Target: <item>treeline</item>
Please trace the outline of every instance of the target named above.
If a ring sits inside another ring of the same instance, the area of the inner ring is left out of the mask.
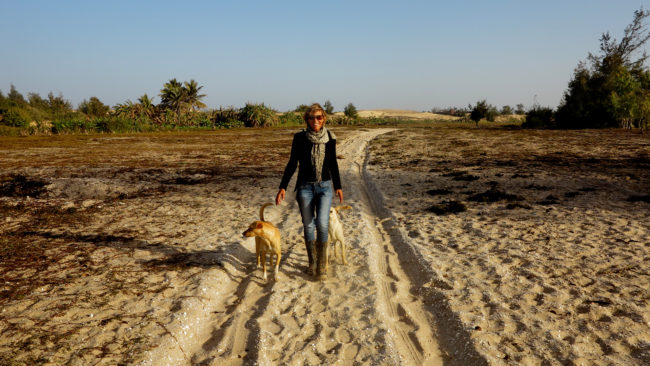
[[[531,128],[581,129],[588,128],[639,128],[647,130],[650,117],[650,70],[644,65],[648,57],[645,52],[635,58],[650,36],[643,21],[650,15],[650,11],[640,10],[634,12],[633,21],[625,28],[623,38],[618,42],[608,33],[604,33],[600,39],[600,52],[596,55],[589,53],[587,62],[579,62],[565,92],[561,103],[555,110],[549,107],[534,106],[527,114],[526,122],[521,126]]]
[[[509,105],[504,105],[500,109],[493,105],[488,104],[486,100],[480,100],[474,107],[470,104],[467,108],[461,107],[431,108],[431,113],[453,116],[466,119],[469,119],[473,111],[475,113],[475,117],[479,115],[483,118],[489,121],[495,121],[497,116],[510,116],[517,115],[522,116],[526,114],[526,111],[524,105],[520,103],[514,108]]]
[[[231,107],[208,110],[203,102],[205,95],[200,92],[203,87],[194,80],[182,82],[171,78],[160,91],[160,103],[155,104],[152,97],[144,94],[135,101],[128,100],[111,107],[105,104],[95,96],[81,102],[76,109],[60,94],[56,96],[50,92],[46,99],[35,93],[29,93],[26,98],[12,83],[6,96],[0,89],[0,135],[25,134],[78,133],[101,132],[135,132],[176,129],[210,129],[244,127],[266,127],[284,125],[299,125],[303,123],[302,116],[306,105],[299,106],[293,111],[281,113],[263,104],[248,103],[242,108]],[[352,102],[345,107],[343,115],[333,115],[334,109],[329,99],[323,105],[328,114],[332,114],[329,119],[329,124],[355,124],[360,122],[357,111]]]
[[[172,78],[160,91],[161,101],[157,106],[146,93],[135,102],[128,100],[111,108],[94,96],[81,102],[76,110],[61,94],[55,97],[51,91],[46,99],[35,93],[29,93],[25,98],[12,84],[6,97],[0,90],[0,134],[28,133],[33,134],[91,132],[124,132],[147,131],[165,128],[196,127],[213,125],[211,113],[198,110],[205,107],[201,100],[206,96],[200,93],[201,87],[193,80],[181,83]]]

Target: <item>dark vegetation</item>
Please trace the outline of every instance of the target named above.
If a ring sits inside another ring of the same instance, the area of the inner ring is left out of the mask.
[[[650,71],[645,63],[648,57],[645,52],[637,56],[650,37],[645,22],[646,18],[650,15],[650,11],[640,9],[634,13],[633,21],[625,29],[622,39],[618,41],[611,36],[609,32],[603,34],[600,39],[600,54],[588,54],[588,61],[579,63],[557,110],[547,107],[534,106],[528,113],[526,121],[521,127],[528,128],[548,128],[571,129],[598,128],[612,128],[616,127],[629,128],[635,127],[647,130],[650,117]]]
[[[460,206],[449,202],[463,203],[470,212],[474,208],[489,206],[491,210],[529,210],[543,205],[545,210],[557,206],[589,205],[594,195],[606,194],[619,202],[624,201],[642,205],[648,202],[647,182],[650,177],[650,146],[645,135],[634,134],[622,129],[560,131],[556,130],[508,130],[501,128],[474,129],[467,125],[451,124],[446,128],[411,127],[384,135],[373,143],[371,164],[395,171],[416,171],[427,177],[420,183],[414,182],[407,187],[421,187],[421,196],[404,196],[404,204],[413,208],[413,197],[420,197],[426,203],[421,209],[441,215],[466,212],[455,208]],[[403,149],[404,144],[418,146],[416,154]],[[612,191],[613,186],[639,192],[633,195],[616,190]],[[429,155],[420,153],[429,150]]]
[[[304,105],[298,106],[295,111],[281,113],[261,103],[248,103],[242,108],[229,107],[209,110],[202,101],[206,94],[200,94],[202,87],[194,80],[182,82],[172,79],[165,83],[159,93],[160,103],[155,105],[153,98],[145,94],[138,98],[136,102],[129,100],[110,107],[94,96],[81,102],[76,110],[60,93],[57,97],[51,92],[46,99],[35,93],[29,93],[26,99],[12,83],[6,96],[0,89],[0,135],[39,135],[81,133],[118,133],[197,129],[215,129],[249,127],[295,126],[303,124],[302,113],[308,107]],[[346,125],[391,123],[395,122],[383,119],[363,119],[359,117],[355,106],[351,103],[346,106],[343,115],[334,115],[334,108],[329,100],[324,103],[324,108],[330,116],[328,120],[330,125]]]

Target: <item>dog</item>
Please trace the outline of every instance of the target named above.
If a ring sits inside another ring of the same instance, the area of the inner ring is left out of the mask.
[[[259,268],[262,263],[263,271],[263,278],[267,280],[267,267],[266,254],[269,253],[269,261],[272,266],[273,262],[273,255],[275,255],[276,259],[274,271],[274,278],[277,282],[278,278],[279,265],[281,258],[281,238],[280,231],[271,223],[264,220],[264,209],[269,206],[273,205],[273,203],[265,203],[260,209],[260,220],[257,220],[250,224],[249,228],[241,234],[245,237],[255,237],[256,247],[256,252],[257,268]]]
[[[329,264],[330,242],[334,249],[334,257],[338,257],[339,247],[341,254],[341,263],[347,266],[347,262],[345,248],[345,239],[343,231],[343,227],[338,215],[339,210],[351,209],[351,206],[346,205],[346,206],[331,207],[329,213],[328,238],[326,261],[326,270]]]

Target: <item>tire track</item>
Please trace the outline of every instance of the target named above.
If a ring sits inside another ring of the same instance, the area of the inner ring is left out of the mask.
[[[349,168],[347,172],[349,181],[353,182],[356,188],[361,194],[364,205],[368,208],[363,217],[366,222],[366,226],[372,237],[373,258],[369,258],[371,262],[369,267],[379,289],[379,307],[383,308],[386,315],[387,325],[393,335],[392,339],[403,363],[409,365],[442,365],[443,357],[429,320],[426,315],[421,301],[411,295],[411,291],[414,287],[405,273],[394,248],[398,243],[393,242],[390,235],[384,230],[383,225],[387,220],[379,216],[376,208],[377,202],[373,200],[365,184],[363,171],[368,143],[376,136],[391,130],[378,130],[369,138],[365,138],[346,145],[347,150],[353,150],[347,154],[354,156],[354,166]]]

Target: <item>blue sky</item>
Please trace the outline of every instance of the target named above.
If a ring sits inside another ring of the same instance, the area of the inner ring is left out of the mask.
[[[292,109],[299,105],[330,100],[337,111],[352,102],[359,109],[386,108],[428,110],[434,107],[463,106],[484,99],[496,106],[523,104],[529,107],[535,102],[556,108],[577,63],[598,50],[600,34],[608,31],[618,40],[639,7],[650,8],[648,1],[633,0],[467,1],[319,1],[22,1],[0,0],[2,47],[0,59],[0,88],[6,95],[12,82],[21,93],[61,94],[74,105],[94,95],[108,105],[136,99],[145,93],[159,101],[158,93],[164,83],[173,77],[181,81],[195,79],[202,87],[208,107],[230,106],[241,107],[247,102],[263,103],[281,111]]]

